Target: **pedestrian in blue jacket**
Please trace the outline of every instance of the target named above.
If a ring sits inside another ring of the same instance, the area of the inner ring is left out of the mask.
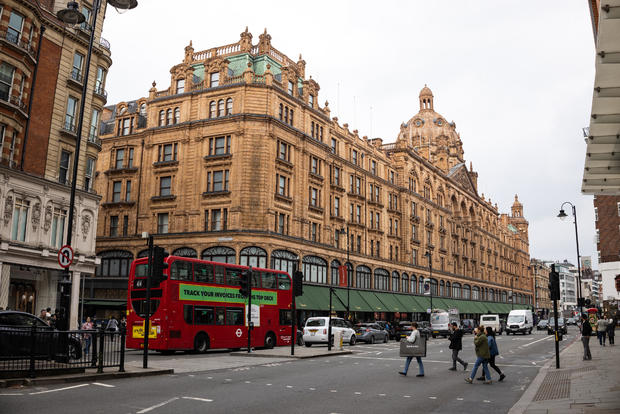
[[[499,352],[495,337],[494,331],[492,327],[486,327],[486,332],[489,348],[490,355],[489,366],[495,370],[500,376],[499,380],[500,382],[504,380],[505,376],[499,368],[495,363],[495,359]],[[484,375],[480,377],[476,379],[484,381],[485,379]]]

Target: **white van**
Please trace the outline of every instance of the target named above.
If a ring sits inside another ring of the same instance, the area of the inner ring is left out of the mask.
[[[500,335],[502,334],[501,323],[500,325],[499,315],[495,314],[485,314],[487,315],[482,315],[480,319],[480,326],[489,327],[491,327],[495,333]]]
[[[446,311],[442,309],[434,309],[430,316],[431,322],[431,337],[436,338],[439,334],[445,338],[450,335],[450,331],[449,326],[453,322],[459,323],[459,314],[458,309],[450,309]]]
[[[507,335],[511,333],[515,334],[518,332],[525,334],[531,334],[533,327],[533,316],[531,310],[513,310],[509,313],[506,325],[506,331]]]

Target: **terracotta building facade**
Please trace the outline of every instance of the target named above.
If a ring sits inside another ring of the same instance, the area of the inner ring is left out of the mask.
[[[620,299],[620,196],[616,196],[594,195],[594,207],[595,217],[596,239],[599,267],[602,278],[602,291],[600,295],[600,300],[616,300]]]
[[[306,62],[300,57],[296,62],[274,48],[266,31],[260,35],[256,45],[246,28],[237,43],[196,52],[191,43],[186,47],[183,61],[170,69],[170,85],[160,90],[154,82],[148,96],[107,107],[103,117],[102,149],[97,166],[95,189],[103,196],[97,228],[97,253],[102,259],[95,278],[104,294],[125,298],[129,261],[148,254],[141,232],[153,234],[156,242],[172,254],[292,271],[296,267],[302,270],[310,292],[320,292],[323,286],[338,284],[338,266],[347,264],[352,290],[417,296],[422,304],[426,278],[437,306],[452,306],[458,299],[463,313],[505,312],[511,291],[515,292],[515,305],[532,307],[532,285],[529,270],[528,223],[523,215],[523,206],[515,195],[510,214],[499,212],[497,206],[477,191],[477,173],[466,166],[462,143],[454,125],[435,112],[433,92],[426,86],[419,95],[419,111],[402,127],[394,143],[384,144],[381,138],[368,139],[330,115],[329,103],[319,104],[319,83],[306,75]],[[303,301],[306,294],[300,300],[302,309],[326,311]],[[384,312],[409,312],[413,310],[386,306]]]

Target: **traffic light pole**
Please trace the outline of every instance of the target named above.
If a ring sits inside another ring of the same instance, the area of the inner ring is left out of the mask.
[[[292,317],[291,324],[291,355],[293,356],[295,351],[296,333],[296,297],[294,289],[293,290],[291,308],[291,319]],[[297,267],[298,266],[294,265],[293,274],[297,271]]]
[[[332,313],[332,295],[333,289],[330,285],[329,290],[329,304],[328,333],[328,351],[331,351],[332,345],[332,339],[331,341],[332,333],[331,315]]]
[[[554,319],[555,343],[556,365],[556,369],[560,369],[559,348],[558,323],[557,298],[553,300],[554,315]]]
[[[150,330],[150,318],[151,296],[151,284],[153,276],[153,236],[149,234],[148,239],[148,275],[146,283],[146,310],[144,326],[144,332],[143,367],[145,370],[148,366],[148,342]]]
[[[252,316],[251,312],[252,310],[251,306],[252,302],[252,283],[253,275],[252,268],[250,265],[249,269],[248,288],[248,312],[247,316],[248,326],[248,345],[247,352],[251,354],[251,333],[253,325],[252,320]]]

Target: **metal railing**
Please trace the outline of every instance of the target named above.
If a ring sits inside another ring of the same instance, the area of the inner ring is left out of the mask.
[[[98,373],[102,373],[104,368],[118,367],[120,372],[124,372],[126,330],[122,329],[117,332],[107,332],[102,329],[98,330],[86,330],[58,331],[57,330],[34,327],[12,327],[0,331],[0,378],[35,377],[39,375],[51,375],[89,369],[96,369]]]

